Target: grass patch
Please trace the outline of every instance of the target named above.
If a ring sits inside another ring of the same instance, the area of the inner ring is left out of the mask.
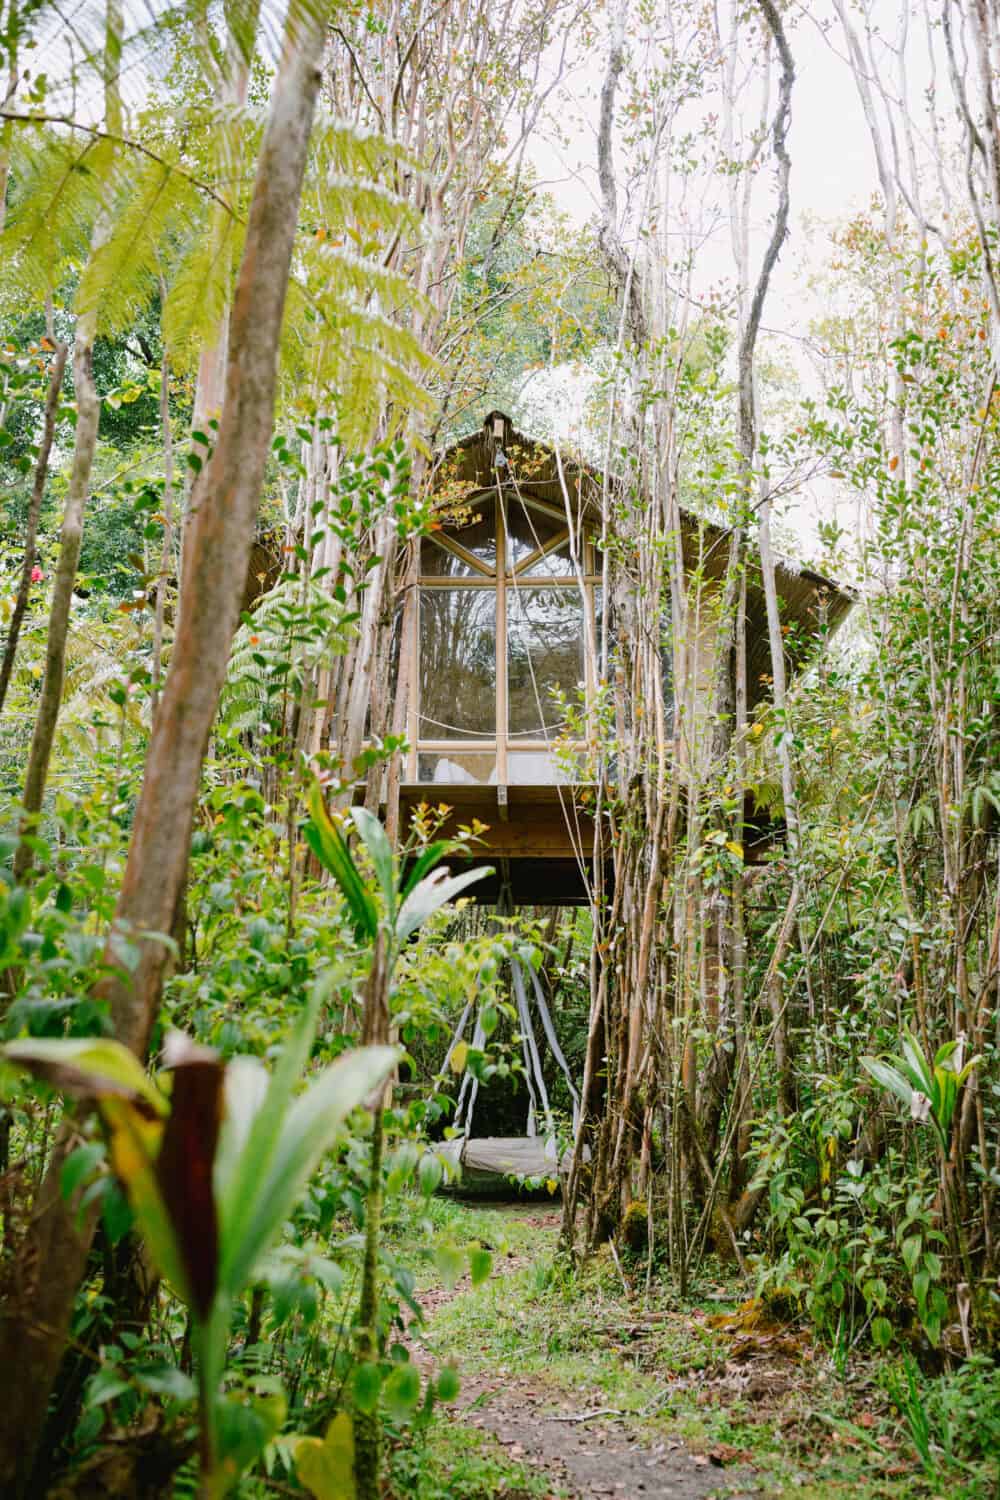
[[[627,1296],[611,1259],[599,1255],[577,1271],[555,1256],[555,1234],[508,1210],[460,1210],[447,1203],[441,1223],[498,1245],[515,1238],[520,1265],[437,1309],[427,1333],[427,1344],[437,1356],[458,1355],[464,1369],[525,1378],[579,1405],[617,1408],[637,1437],[681,1437],[696,1452],[717,1453],[754,1467],[762,1495],[778,1500],[923,1500],[939,1494],[974,1500],[1000,1495],[997,1462],[988,1443],[959,1440],[975,1423],[987,1433],[1000,1418],[1000,1378],[995,1366],[979,1371],[972,1390],[967,1375],[924,1381],[921,1390],[932,1429],[927,1458],[921,1462],[906,1415],[892,1399],[894,1361],[858,1359],[841,1380],[826,1349],[804,1332],[791,1329],[736,1336],[707,1322],[721,1307],[718,1285],[702,1284],[712,1300],[695,1298],[682,1308],[666,1291],[654,1289],[650,1304]],[[961,1400],[947,1396],[956,1379]],[[733,1286],[733,1303],[746,1292]]]
[[[551,1479],[539,1471],[508,1456],[499,1442],[491,1435],[457,1422],[447,1414],[436,1415],[416,1439],[398,1447],[391,1453],[390,1472],[391,1494],[409,1500],[485,1500],[489,1497],[503,1496],[505,1500],[526,1500],[554,1494]]]

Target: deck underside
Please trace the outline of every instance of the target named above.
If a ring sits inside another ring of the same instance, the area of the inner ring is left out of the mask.
[[[594,870],[594,820],[586,808],[594,789],[552,785],[503,787],[473,784],[407,783],[401,789],[402,827],[406,834],[417,806],[449,808],[440,836],[457,837],[476,822],[488,826],[469,846],[475,851],[468,861],[469,866],[490,865],[494,871],[471,891],[481,905],[546,906],[588,905]],[[745,815],[747,834],[745,841],[748,863],[759,863],[781,832],[780,825],[764,821],[749,806]],[[605,890],[611,890],[612,873],[609,859],[605,867]]]

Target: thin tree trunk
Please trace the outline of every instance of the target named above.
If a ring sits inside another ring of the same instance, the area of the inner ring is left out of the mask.
[[[154,721],[158,708],[161,688],[162,656],[167,586],[171,571],[174,522],[174,465],[172,432],[169,405],[169,363],[167,354],[164,349],[161,371],[160,417],[164,455],[163,537],[155,607],[152,664],[151,713]]]
[[[72,599],[82,542],[84,513],[98,434],[100,405],[92,372],[93,320],[80,318],[73,363],[77,416],[72,470],[61,530],[59,559],[54,582],[47,635],[45,671],[29,754],[24,790],[21,838],[14,856],[14,875],[17,882],[26,879],[33,862],[33,850],[23,835],[32,832],[41,809],[61,702]]]
[[[108,962],[120,965],[122,944],[130,939],[138,958],[130,972],[123,968],[103,986],[118,1038],[142,1056],[155,1017],[175,909],[182,893],[201,768],[237,621],[272,428],[280,333],[304,171],[320,79],[323,28],[310,12],[294,5],[287,24],[284,50],[260,156],[243,260],[234,302],[224,412],[212,458],[196,486],[184,595],[169,675],[153,731],[122,891],[108,949]],[[0,1493],[17,1500],[29,1482],[49,1395],[63,1351],[75,1293],[85,1266],[93,1223],[78,1224],[60,1194],[60,1169],[74,1138],[65,1128],[40,1188],[37,1211],[17,1262],[23,1292],[10,1304],[0,1335]]]
[[[52,364],[43,420],[43,431],[35,466],[33,486],[27,517],[24,557],[20,581],[0,670],[0,713],[3,709],[13,669],[21,627],[26,613],[35,561],[38,524],[44,494],[60,396],[69,346],[62,342],[57,342]]]

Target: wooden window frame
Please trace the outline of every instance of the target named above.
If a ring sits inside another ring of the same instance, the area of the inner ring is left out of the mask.
[[[419,757],[423,754],[494,752],[497,786],[508,787],[509,756],[533,752],[552,752],[552,740],[541,737],[526,739],[512,737],[509,731],[507,590],[553,588],[574,590],[579,596],[581,583],[579,576],[527,576],[527,570],[569,542],[569,528],[565,526],[508,572],[506,497],[515,494],[523,504],[553,519],[565,519],[555,507],[523,493],[524,485],[496,485],[472,492],[468,498],[496,498],[496,565],[495,572],[454,539],[437,533],[420,540],[448,551],[476,570],[474,576],[418,575],[414,651],[409,680],[407,781],[417,784]],[[493,738],[422,738],[420,732],[421,597],[425,589],[494,589],[496,594],[495,724]],[[589,617],[590,637],[596,640],[595,590],[604,583],[597,565],[592,529],[581,521],[584,608]],[[593,701],[596,688],[596,665],[587,649],[584,641],[584,682],[588,707]],[[571,748],[583,752],[588,748],[586,740],[571,741]]]

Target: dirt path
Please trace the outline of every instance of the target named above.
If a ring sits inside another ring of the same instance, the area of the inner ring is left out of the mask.
[[[746,1471],[721,1471],[708,1456],[691,1454],[681,1441],[665,1438],[651,1442],[632,1435],[625,1417],[601,1404],[600,1393],[560,1390],[541,1379],[521,1377],[505,1366],[494,1373],[469,1373],[459,1363],[463,1384],[455,1415],[463,1422],[492,1434],[512,1457],[551,1476],[554,1494],[578,1497],[615,1496],[623,1500],[702,1500],[714,1495],[753,1500],[752,1476]],[[467,1280],[450,1292],[436,1289],[421,1299],[428,1321],[427,1334],[432,1335],[435,1311],[468,1293]],[[558,1211],[542,1210],[528,1221],[555,1238],[560,1218]],[[496,1269],[495,1274],[509,1274],[531,1263],[526,1255],[510,1255]]]

